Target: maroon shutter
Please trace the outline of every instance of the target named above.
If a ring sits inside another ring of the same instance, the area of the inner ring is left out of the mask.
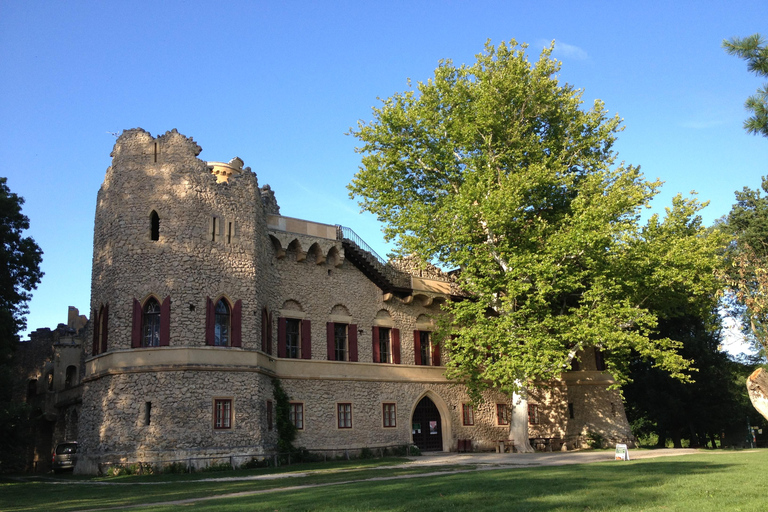
[[[356,324],[348,324],[348,338],[349,360],[351,362],[358,362],[358,342],[357,337],[358,333]]]
[[[142,307],[138,300],[134,299],[133,304],[133,312],[131,338],[131,348],[137,348],[141,347],[142,321]]]
[[[327,357],[329,361],[335,361],[335,343],[334,322],[327,322]]]
[[[261,349],[263,352],[267,352],[267,337],[268,321],[268,317],[266,308],[263,308],[262,313],[261,336]]]
[[[435,343],[433,339],[432,364],[434,366],[440,366],[441,364],[440,348],[439,344]]]
[[[282,358],[286,357],[286,317],[278,317],[278,357]]]
[[[311,359],[311,320],[301,320],[301,359]]]
[[[101,353],[106,352],[108,347],[108,326],[109,308],[109,304],[106,304],[103,309],[103,312],[100,319],[99,318],[101,329]]]
[[[215,343],[215,312],[214,305],[210,297],[206,297],[206,320],[205,335],[206,345],[213,346]]]
[[[414,330],[414,345],[415,365],[422,365],[421,354],[421,349],[420,330]]]
[[[372,352],[373,362],[376,363],[380,362],[380,358],[379,335],[379,327],[374,326],[372,330]]]
[[[170,338],[170,312],[171,300],[168,295],[163,301],[160,308],[160,319],[159,342],[159,346],[168,346]]]
[[[272,346],[273,324],[273,316],[271,311],[268,315],[267,332],[267,353],[271,355],[272,353]]]
[[[393,362],[395,364],[400,364],[400,333],[399,329],[393,328],[391,331],[392,338],[391,343],[392,344]]]
[[[241,347],[242,343],[242,300],[237,300],[232,310],[231,321],[231,347]]]
[[[94,310],[92,323],[93,325],[93,332],[92,353],[93,357],[99,353],[100,346],[99,345],[99,333],[101,326],[98,311]]]

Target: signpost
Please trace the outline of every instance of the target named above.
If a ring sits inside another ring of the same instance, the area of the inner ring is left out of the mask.
[[[630,461],[629,455],[628,448],[626,444],[617,444],[615,452],[615,460],[623,460]]]

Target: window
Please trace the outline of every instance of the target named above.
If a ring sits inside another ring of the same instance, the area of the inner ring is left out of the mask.
[[[145,402],[144,417],[144,424],[145,426],[149,426],[151,422],[151,406],[152,406],[151,402]]]
[[[574,405],[573,403],[568,403],[568,407],[569,417],[570,419],[574,419],[575,418]]]
[[[390,362],[390,329],[388,328],[379,327],[378,332],[379,362],[386,363]]]
[[[230,308],[224,299],[220,299],[216,304],[215,309],[215,337],[214,346],[229,346],[230,328]]]
[[[498,425],[510,425],[509,414],[509,408],[507,404],[497,404],[497,421]]]
[[[431,362],[431,356],[430,331],[422,331],[416,330],[414,333],[414,349],[415,365],[427,365],[434,364],[434,361]]]
[[[273,429],[273,403],[271,400],[267,400],[266,403],[266,415],[267,427],[268,431],[274,430]]]
[[[232,428],[232,399],[214,399],[214,429],[219,430],[227,430]]]
[[[152,241],[158,241],[159,239],[160,221],[157,212],[153,210],[150,215],[150,237]]]
[[[300,358],[300,327],[301,323],[300,319],[288,318],[286,320],[286,357],[291,358]]]
[[[474,413],[473,408],[471,404],[462,404],[462,409],[463,425],[468,426],[474,426]]]
[[[383,427],[396,427],[396,404],[392,403],[383,403]]]
[[[160,306],[157,300],[152,297],[146,303],[143,310],[142,345],[144,347],[155,347],[160,345]]]
[[[596,370],[599,371],[604,371],[606,368],[605,363],[604,354],[601,349],[595,348],[595,358]]]
[[[347,361],[347,330],[348,326],[346,324],[334,323],[334,356],[336,361]]]
[[[170,319],[170,308],[171,302],[170,297],[166,297],[161,304],[155,297],[150,297],[142,304],[134,298],[133,311],[133,320],[131,336],[131,348],[169,346],[170,331],[169,327]],[[104,306],[101,316],[102,328],[102,351],[106,351],[106,326],[108,307]]]
[[[337,406],[337,424],[339,429],[346,428],[352,428],[352,409],[350,403],[338,403]]]
[[[528,418],[529,424],[534,425],[539,424],[539,415],[538,406],[535,404],[528,404]]]
[[[65,388],[71,388],[77,384],[77,367],[71,365],[66,368],[65,379]]]
[[[303,430],[304,426],[303,417],[303,403],[289,403],[289,421],[299,430]]]
[[[98,311],[94,310],[93,315],[93,339],[92,354],[94,356],[107,351],[107,338],[108,318],[109,306],[102,304]]]

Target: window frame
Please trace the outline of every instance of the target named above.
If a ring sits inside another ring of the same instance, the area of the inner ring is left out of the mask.
[[[383,428],[397,428],[397,407],[395,402],[383,402],[382,405],[382,422]]]
[[[474,412],[474,408],[471,403],[462,403],[462,426],[474,426],[475,424]]]
[[[231,346],[232,334],[232,307],[229,302],[225,297],[220,297],[214,305],[214,339],[213,346],[220,347],[226,347]],[[222,337],[221,328],[226,326],[226,331],[224,334],[226,338],[223,343],[220,341]],[[219,304],[223,305],[226,310],[226,314],[219,311]]]
[[[353,424],[352,421],[352,402],[336,402],[337,416],[337,429],[342,430],[352,429]]]
[[[528,403],[528,425],[539,425],[540,423],[539,409],[538,404],[532,403]]]
[[[293,424],[296,430],[303,431],[305,423],[304,408],[304,402],[289,402],[289,420],[291,424]],[[297,420],[298,416],[301,418]]]
[[[334,328],[334,361],[349,361],[349,324],[340,322],[333,322]],[[339,349],[339,340],[341,339],[338,335],[340,327],[343,331],[343,347]],[[338,358],[341,351],[342,357]]]
[[[160,335],[162,322],[161,305],[160,301],[155,296],[149,296],[142,307],[142,315],[141,348],[152,348],[161,346],[160,341]],[[156,305],[156,311],[148,311],[153,304]],[[150,336],[152,333],[152,343],[147,342]],[[153,331],[150,333],[149,329]]]
[[[420,341],[420,352],[421,366],[432,366],[432,362],[431,332],[429,331],[420,330],[419,333]],[[426,336],[426,344],[423,342]]]
[[[496,403],[497,426],[510,426],[510,411],[509,404],[505,403]]]
[[[219,432],[234,431],[234,421],[235,417],[234,404],[234,399],[231,397],[215,397],[212,399],[213,403],[213,415],[212,422],[213,430]],[[227,405],[226,409],[220,409],[219,405],[223,406]],[[220,412],[223,412],[226,411],[226,415],[220,414]]]
[[[301,354],[302,326],[302,319],[290,317],[285,317],[285,348],[286,352],[285,357],[292,359],[301,359],[302,353]],[[295,346],[293,346],[288,342],[293,339],[295,342]],[[292,332],[291,326],[296,328],[295,332]]]
[[[384,363],[386,364],[391,363],[392,353],[392,328],[382,326],[378,326],[378,341],[377,339],[379,350],[379,363]],[[386,350],[382,350],[383,347]],[[386,337],[386,339],[382,338]]]

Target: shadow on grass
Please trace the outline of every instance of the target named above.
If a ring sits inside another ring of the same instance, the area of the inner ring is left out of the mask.
[[[328,510],[349,511],[374,510],[421,511],[470,510],[474,512],[510,510],[542,511],[573,510],[632,510],[663,505],[671,510],[695,510],[697,499],[704,499],[722,510],[731,510],[733,486],[728,484],[734,477],[734,464],[691,461],[673,461],[665,460],[523,469],[480,471],[472,473],[337,485],[291,491],[199,502],[184,506],[185,510],[229,512],[244,510],[288,511],[293,510]],[[763,495],[755,485],[755,496],[745,496],[746,501],[754,499],[763,506]],[[176,507],[141,507],[145,511],[162,512],[171,511]],[[715,489],[723,489],[720,498],[722,505],[717,505],[711,499]]]

